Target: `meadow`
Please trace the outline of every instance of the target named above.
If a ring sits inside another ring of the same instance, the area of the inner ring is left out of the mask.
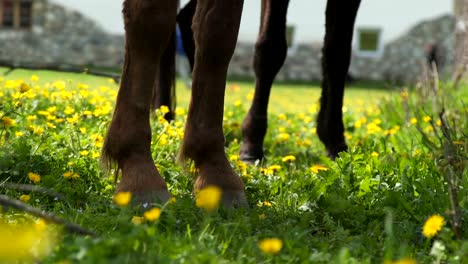
[[[0,193],[78,225],[96,235],[78,235],[64,227],[15,209],[3,206],[0,212],[0,263],[305,263],[468,263],[468,86],[448,83],[420,83],[413,87],[354,84],[347,88],[343,110],[349,150],[334,161],[329,160],[316,134],[316,117],[320,92],[319,86],[307,84],[276,84],[270,102],[269,129],[265,142],[266,160],[252,166],[240,161],[238,155],[241,140],[240,125],[253,97],[253,84],[249,82],[231,82],[227,83],[224,125],[228,158],[245,183],[250,208],[237,210],[215,209],[195,201],[192,191],[192,180],[196,173],[190,164],[177,164],[177,152],[183,132],[190,91],[178,82],[176,120],[168,124],[162,117],[166,108],[156,110],[151,121],[153,132],[152,149],[153,157],[174,198],[166,204],[156,204],[137,210],[128,205],[131,194],[114,194],[116,171],[104,171],[99,162],[100,150],[107,127],[111,118],[118,87],[114,80],[81,74],[17,70],[6,76],[1,76],[5,69],[0,70]],[[19,188],[19,183],[32,188],[27,190]]]

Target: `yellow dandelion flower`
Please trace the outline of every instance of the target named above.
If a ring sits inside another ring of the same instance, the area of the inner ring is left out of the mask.
[[[320,164],[315,164],[317,165],[313,165],[310,169],[313,173],[318,173],[320,171],[326,171],[330,169]]]
[[[30,79],[32,82],[36,82],[39,81],[39,77],[36,75],[32,75]]]
[[[25,194],[21,195],[19,199],[23,202],[26,203],[30,200],[30,195],[26,195]]]
[[[185,109],[178,107],[177,107],[175,111],[175,114],[179,116],[181,116],[185,115]]]
[[[92,152],[92,153],[91,157],[94,158],[99,158],[100,157],[100,153],[98,152]]]
[[[196,195],[196,206],[200,208],[202,208],[210,212],[218,208],[219,204],[221,200],[222,192],[220,188],[216,186],[210,185],[201,190],[200,189]]]
[[[414,117],[410,119],[410,124],[416,124],[418,122],[417,118],[414,118]]]
[[[89,155],[89,151],[85,150],[79,152],[81,156],[88,156]]]
[[[80,175],[76,173],[69,171],[63,174],[63,176],[64,178],[69,179],[75,179],[80,178]]]
[[[371,153],[372,158],[373,157],[378,157],[379,155],[380,154],[374,151]]]
[[[272,207],[273,205],[272,203],[268,201],[266,201],[260,202],[262,201],[258,202],[257,206],[260,207],[266,206],[267,207]]]
[[[424,122],[428,122],[432,120],[433,119],[429,116],[424,116],[423,119]]]
[[[441,230],[445,223],[445,221],[443,217],[439,215],[431,215],[426,221],[423,227],[423,235],[427,238],[431,238],[433,237]]]
[[[291,136],[287,133],[281,133],[278,135],[278,139],[282,141],[287,141],[290,137]]]
[[[145,218],[140,216],[133,216],[131,222],[136,225],[140,225],[144,223],[145,222]]]
[[[119,206],[124,207],[128,205],[130,203],[132,194],[129,192],[118,192],[114,197],[114,202]]]
[[[86,127],[83,127],[79,128],[79,129],[82,134],[85,134],[87,132],[87,128]]]
[[[442,124],[442,123],[440,119],[436,121],[436,124],[439,128]]]
[[[15,132],[15,136],[18,137],[20,137],[24,135],[24,133],[20,131],[16,131],[18,132]]]
[[[266,219],[266,215],[265,214],[261,214],[257,216],[259,217],[258,218],[261,220]]]
[[[31,172],[28,173],[28,178],[34,183],[39,183],[41,179],[41,176],[38,174]]]
[[[273,171],[273,172],[277,171],[281,169],[281,166],[279,165],[272,165],[270,166],[266,169]]]
[[[12,125],[16,125],[14,124],[17,122],[9,117],[6,116],[2,118],[2,124],[4,128],[8,128],[14,126]]]
[[[296,160],[296,157],[292,155],[288,155],[282,158],[282,162],[292,162]]]
[[[25,93],[29,91],[30,89],[31,91],[31,87],[28,84],[24,83],[22,83],[19,88],[20,93]]]
[[[75,112],[74,108],[73,108],[69,106],[67,106],[64,111],[64,112],[66,115],[70,115],[74,113]]]
[[[47,107],[47,112],[52,113],[56,112],[57,110],[57,106],[53,106],[48,108]]]
[[[37,116],[35,115],[28,115],[26,119],[29,121],[32,121],[37,119]]]
[[[144,218],[149,221],[155,221],[159,219],[161,213],[161,209],[159,208],[152,208],[144,213]]]
[[[282,120],[286,120],[287,118],[288,117],[284,114],[279,114],[278,117],[278,119]]]
[[[260,241],[259,241],[258,245],[259,247],[264,253],[269,254],[275,254],[279,252],[282,248],[283,247],[283,243],[281,239],[277,238],[267,238]]]
[[[168,106],[162,105],[159,109],[163,115],[164,114],[171,112],[170,111],[170,110]]]

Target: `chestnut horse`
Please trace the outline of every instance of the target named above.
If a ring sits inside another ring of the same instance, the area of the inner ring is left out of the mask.
[[[107,161],[115,161],[122,172],[122,178],[116,191],[130,191],[135,195],[137,202],[150,202],[158,199],[165,201],[170,197],[164,179],[160,176],[150,153],[151,133],[149,122],[150,110],[156,98],[165,96],[156,94],[163,88],[161,84],[166,76],[161,76],[162,58],[171,53],[164,50],[172,45],[177,13],[178,1],[170,0],[125,0],[123,10],[126,35],[126,51],[121,83],[113,118],[105,140],[103,155]],[[192,3],[194,12],[192,23],[194,47],[192,95],[180,155],[182,160],[191,159],[199,172],[193,188],[197,190],[213,184],[223,190],[222,203],[226,206],[247,206],[243,183],[231,167],[224,152],[224,137],[222,128],[225,86],[227,71],[237,40],[243,4],[243,0],[202,0]],[[323,80],[317,131],[320,139],[325,145],[330,156],[335,158],[338,153],[347,149],[343,134],[342,106],[345,78],[349,66],[354,23],[360,0],[328,0],[326,11],[326,31],[322,58]],[[286,28],[286,16],[289,0],[262,0],[261,26],[254,57],[254,66],[256,77],[255,94],[252,106],[242,125],[243,139],[241,154],[245,161],[263,157],[262,147],[267,125],[267,107],[272,81],[285,60],[287,49],[285,36]]]

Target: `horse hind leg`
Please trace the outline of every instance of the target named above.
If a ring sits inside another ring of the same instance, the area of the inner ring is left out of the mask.
[[[185,130],[183,143],[180,154],[180,158],[193,160],[199,174],[194,185],[195,191],[211,185],[218,186],[222,191],[222,203],[227,207],[247,205],[243,184],[240,178],[233,170],[224,152],[224,137],[222,129],[225,87],[228,65],[236,44],[243,4],[243,0],[206,0],[198,3],[193,23],[194,37],[196,47],[195,56],[195,64],[193,74],[192,95]]]
[[[122,178],[117,187],[117,192],[128,191],[134,194],[134,202],[138,203],[151,202],[156,198],[165,201],[169,196],[165,182],[156,168],[150,152],[151,134],[149,120],[153,89],[153,85],[155,81],[162,52],[167,45],[168,40],[174,27],[177,8],[177,1],[167,0],[154,1],[140,0],[125,0],[123,10],[126,34],[126,51],[121,84],[118,94],[115,111],[106,137],[102,155],[105,162],[115,161],[122,172]]]
[[[286,17],[289,0],[263,0],[262,5],[261,24],[258,38],[256,44],[253,64],[256,77],[255,90],[254,98],[251,107],[242,124],[242,131],[243,139],[240,151],[240,159],[246,162],[253,162],[263,158],[263,144],[267,129],[267,111],[271,87],[275,77],[281,68],[285,60],[287,52],[286,33]]]
[[[322,64],[323,77],[322,82],[322,93],[320,101],[321,107],[318,116],[318,121],[317,132],[320,139],[327,148],[328,156],[333,159],[337,157],[339,152],[346,151],[347,147],[344,136],[344,127],[342,115],[342,111],[345,82],[350,63],[351,53],[351,47],[355,20],[359,6],[361,0],[350,0],[346,1],[334,0],[328,0],[326,11],[326,30],[323,49]]]

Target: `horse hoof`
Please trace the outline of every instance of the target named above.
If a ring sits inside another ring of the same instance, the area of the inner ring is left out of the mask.
[[[158,205],[162,205],[168,202],[171,197],[171,196],[167,190],[158,190],[156,191],[148,191],[132,193],[132,206],[135,207],[139,207],[142,209],[149,208],[154,204]]]
[[[339,157],[339,153],[342,152],[346,152],[348,149],[347,145],[344,143],[343,143],[336,146],[327,148],[327,156],[332,160],[334,160]]]
[[[244,192],[242,191],[223,191],[221,200],[221,204],[226,208],[248,208],[249,206]]]

